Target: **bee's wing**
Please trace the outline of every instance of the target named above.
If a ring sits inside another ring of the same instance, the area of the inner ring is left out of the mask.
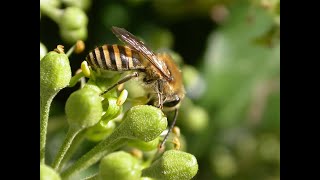
[[[148,60],[163,74],[168,81],[172,80],[172,78],[169,73],[168,71],[164,71],[165,68],[163,66],[158,60],[156,56],[153,52],[153,51],[148,48],[144,43],[135,36],[123,28],[114,27],[113,25],[112,30],[112,31],[116,36],[117,38],[123,42],[128,45],[132,48],[140,53]]]

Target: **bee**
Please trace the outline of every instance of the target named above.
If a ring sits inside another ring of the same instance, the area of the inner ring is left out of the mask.
[[[164,110],[175,111],[174,119],[165,137],[160,146],[161,148],[175,124],[178,114],[178,108],[185,95],[185,90],[183,85],[181,72],[169,54],[165,53],[158,53],[156,54],[140,40],[135,36],[123,28],[115,27],[110,28],[117,38],[125,44],[124,46],[115,44],[111,45],[107,44],[96,48],[87,55],[86,60],[93,70],[100,71],[104,71],[104,70],[121,72],[128,71],[133,71],[121,79],[101,94],[104,94],[118,85],[130,80],[130,79],[137,78],[141,81],[144,87],[150,95],[150,104]]]

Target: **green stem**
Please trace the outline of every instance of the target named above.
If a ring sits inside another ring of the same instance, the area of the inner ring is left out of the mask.
[[[93,175],[82,180],[98,180],[99,177],[98,174],[94,174],[96,175]]]
[[[147,160],[143,163],[143,167],[146,168],[148,167],[161,155],[159,147]]]
[[[67,134],[65,139],[54,161],[52,165],[53,169],[56,170],[62,165],[60,164],[69,148],[73,141],[73,140],[76,136],[82,129],[74,128],[70,127]]]
[[[58,24],[59,24],[60,18],[63,13],[63,10],[59,9],[55,7],[53,7],[45,3],[40,3],[40,11],[45,14]]]
[[[41,163],[45,163],[45,154],[46,138],[48,122],[50,108],[52,101],[56,94],[57,93],[55,93],[50,96],[40,96],[40,161]]]
[[[60,163],[60,165],[58,169],[58,172],[60,172],[63,167],[63,166],[72,156],[78,148],[79,146],[83,141],[85,137],[86,130],[82,130],[84,131],[79,132],[77,136],[74,139],[68,150],[64,156],[64,157]]]
[[[61,173],[61,177],[64,179],[67,179],[72,175],[85,169],[89,167],[98,161],[104,156],[109,153],[112,152],[117,149],[124,145],[128,140],[123,138],[119,139],[119,135],[116,133],[112,133],[112,134],[102,141],[92,149],[84,155],[76,162],[68,168],[68,169]]]
[[[83,76],[84,78],[84,74],[82,71],[79,73],[74,75],[71,79],[69,83],[69,87],[72,87],[76,85],[80,78],[81,79]]]
[[[74,45],[67,51],[66,55],[69,57],[70,57],[70,56],[74,50],[76,45]]]

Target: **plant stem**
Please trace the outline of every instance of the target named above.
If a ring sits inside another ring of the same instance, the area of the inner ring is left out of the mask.
[[[74,75],[71,79],[69,83],[69,87],[72,87],[76,85],[76,84],[79,80],[80,79],[84,77],[84,75],[82,71],[79,73]]]
[[[146,168],[150,166],[160,155],[161,157],[161,153],[163,152],[159,152],[162,150],[158,148],[155,152],[151,155],[150,156],[143,164],[143,167]]]
[[[122,146],[126,143],[127,143],[127,139],[120,139],[118,138],[119,136],[115,134],[112,134],[109,136],[84,155],[76,162],[66,170],[60,174],[63,179],[69,179],[67,178],[74,174],[89,167],[98,161],[104,156],[109,153],[112,152]]]
[[[45,14],[58,24],[59,24],[60,18],[63,13],[63,10],[57,8],[49,5],[45,3],[40,3],[40,11]]]
[[[56,94],[57,93],[55,93],[50,96],[40,96],[40,161],[41,163],[45,163],[45,153],[46,137],[48,122],[50,108],[52,101]]]
[[[98,180],[99,177],[98,174],[94,174],[96,175],[93,175],[82,180]]]
[[[73,140],[76,136],[82,129],[70,127],[67,134],[65,139],[54,161],[52,165],[53,169],[56,170],[61,166],[61,162],[63,159],[65,155],[73,141]]]
[[[74,45],[67,51],[66,55],[69,57],[70,57],[70,56],[74,50],[76,45]]]
[[[75,152],[79,146],[83,141],[85,137],[86,130],[82,130],[82,131],[78,133],[78,134],[74,139],[68,150],[64,156],[64,157],[61,161],[57,171],[60,172],[63,167],[63,166],[72,156]]]

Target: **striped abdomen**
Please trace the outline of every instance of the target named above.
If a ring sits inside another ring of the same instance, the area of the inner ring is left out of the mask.
[[[90,66],[94,69],[102,69],[116,71],[124,71],[140,69],[145,69],[145,68],[140,61],[141,58],[138,52],[129,48],[129,47],[118,45],[104,45],[100,47],[98,47],[93,50],[87,55],[86,60]]]

